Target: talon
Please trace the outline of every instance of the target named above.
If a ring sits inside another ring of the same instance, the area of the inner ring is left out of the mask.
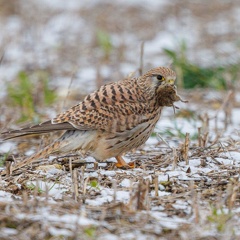
[[[126,163],[124,160],[121,156],[117,156],[116,158],[117,162],[115,165],[116,167],[121,168],[125,167],[130,168],[134,168],[135,167],[135,163],[133,162]]]
[[[134,162],[130,162],[129,164],[124,165],[117,163],[114,165],[118,168],[131,168],[131,169],[135,168],[135,166]]]
[[[135,162],[129,162],[128,165],[130,168],[135,168]]]

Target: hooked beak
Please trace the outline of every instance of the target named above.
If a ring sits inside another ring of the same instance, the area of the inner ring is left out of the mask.
[[[174,79],[167,79],[166,83],[167,81],[167,84],[172,85],[174,85],[175,81]]]

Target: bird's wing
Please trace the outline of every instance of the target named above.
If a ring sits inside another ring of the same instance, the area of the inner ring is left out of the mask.
[[[132,82],[128,84],[121,82],[108,84],[101,87],[99,90],[87,95],[83,101],[71,108],[65,112],[58,115],[52,119],[37,125],[16,130],[1,133],[1,138],[5,140],[28,135],[37,134],[48,133],[52,131],[69,130],[92,130],[115,131],[123,131],[139,124],[143,117],[144,108],[141,96],[137,96],[136,92],[136,88],[131,87]]]
[[[144,102],[142,97],[137,91],[136,87],[131,86],[131,82],[127,81],[125,83],[123,82],[114,83],[103,86],[97,91],[87,96],[84,101],[52,119],[52,124],[59,124],[68,122],[77,129],[82,130],[101,130],[110,132],[119,131],[123,131],[126,129],[132,128],[139,124],[143,120],[146,102]]]
[[[30,127],[25,127],[18,130],[14,130],[2,132],[0,136],[0,137],[2,140],[6,140],[18,137],[26,136],[28,135],[41,134],[48,133],[52,131],[68,130],[72,130],[75,129],[72,125],[68,123],[54,124],[51,123],[51,119],[47,121]]]

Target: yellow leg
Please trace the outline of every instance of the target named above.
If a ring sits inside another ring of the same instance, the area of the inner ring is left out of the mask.
[[[134,164],[135,163],[131,162],[129,164],[125,162],[123,158],[121,156],[117,156],[115,157],[117,161],[118,162],[114,165],[119,168],[124,167],[134,168]]]

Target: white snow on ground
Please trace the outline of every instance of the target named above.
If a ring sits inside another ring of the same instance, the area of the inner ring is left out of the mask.
[[[240,167],[240,151],[235,150],[233,151],[227,151],[220,153],[213,159],[208,156],[205,160],[207,165],[202,165],[202,159],[198,157],[189,159],[189,166],[183,160],[177,164],[174,168],[171,161],[169,166],[157,169],[158,185],[158,190],[157,192],[158,198],[172,197],[172,193],[167,191],[166,183],[174,181],[185,181],[187,184],[182,183],[182,187],[189,187],[188,181],[210,181],[206,174],[227,174],[227,170],[223,170],[222,166],[229,166]],[[110,170],[100,169],[94,172],[84,172],[84,180],[91,178],[97,179],[106,178],[111,182],[115,181],[119,176],[123,176],[115,190],[106,186],[91,187],[88,183],[87,190],[97,193],[90,198],[87,198],[85,202],[86,206],[100,207],[114,202],[128,204],[137,185],[138,180],[132,181],[130,176],[142,176],[143,179],[148,179],[151,183],[153,180],[152,175],[154,171],[137,168],[130,170]],[[49,202],[56,204],[56,201],[64,199],[64,195],[71,189],[71,179],[69,175],[64,177],[62,169],[54,173],[51,169],[46,168],[46,172],[43,171],[39,173],[47,175],[46,181],[41,180],[35,181],[29,181],[27,185],[29,189],[38,187],[39,191],[43,193],[48,192]],[[65,214],[61,216],[48,214],[48,208],[40,209],[35,215],[23,214],[16,215],[17,219],[25,218],[40,220],[44,219],[50,222],[56,222],[65,223],[68,227],[59,231],[54,227],[50,227],[51,234],[58,236],[60,233],[65,236],[71,236],[71,227],[68,223],[77,221],[79,225],[98,225],[99,222],[83,216],[78,216],[74,214]],[[154,206],[149,211],[150,216],[158,221],[160,232],[161,228],[176,229],[182,224],[187,223],[191,224],[192,220],[178,217],[167,217],[164,207],[158,206]],[[189,215],[192,211],[192,203],[178,199],[172,205],[174,209],[181,211]],[[0,191],[0,202],[11,202],[16,201],[16,196],[4,191]],[[63,180],[59,183],[47,179],[47,178],[58,174],[63,175]],[[238,133],[235,132],[238,123],[229,126],[228,132],[232,132],[235,137],[239,139]],[[157,141],[153,136],[147,145],[143,149],[152,149],[152,145]],[[10,229],[6,228],[1,233],[12,235],[17,234]],[[168,127],[175,129],[177,125],[172,121],[168,121]],[[149,196],[153,198],[156,197],[156,192],[153,190],[149,192]],[[181,127],[189,123],[187,120],[181,119]],[[4,144],[0,146],[2,150],[5,145],[9,149],[12,145]],[[239,208],[233,210],[236,215],[240,212]],[[184,133],[190,129],[184,128],[180,128]],[[161,119],[158,125],[160,126],[165,121]],[[94,160],[89,157],[87,161],[91,162]],[[5,184],[5,181],[0,181],[0,184]],[[240,110],[235,109],[235,113]],[[222,137],[227,138],[226,134]],[[167,119],[166,115],[162,117]],[[22,198],[17,197],[19,201]]]
[[[14,149],[15,145],[14,143],[9,141],[10,142],[5,142],[0,144],[0,153],[9,153],[10,151]]]
[[[22,213],[15,216],[19,219],[27,219],[42,220],[43,217],[45,220],[46,221],[56,222],[65,223],[72,229],[73,229],[77,226],[74,225],[77,223],[81,226],[82,225],[98,225],[98,222],[89,219],[83,216],[78,216],[75,214],[65,214],[61,216],[57,215],[49,215],[49,209],[47,208],[40,208],[34,215]]]
[[[7,192],[0,190],[0,202],[5,202],[3,201],[10,202],[15,200],[12,198],[13,195]]]
[[[236,167],[240,167],[240,152],[237,148],[233,151],[223,151],[213,158],[205,157],[206,164],[202,165],[202,159],[198,157],[191,157],[187,166],[185,161],[179,162],[174,168],[171,160],[168,166],[157,169],[158,187],[157,194],[159,198],[172,198],[172,193],[167,190],[166,182],[183,181],[182,187],[189,187],[189,181],[206,181],[210,183],[211,179],[208,175],[215,174],[220,174],[224,176],[228,170],[222,169],[222,166]],[[87,198],[85,202],[86,206],[101,207],[114,202],[128,204],[138,183],[137,179],[131,181],[131,177],[142,176],[142,179],[148,179],[152,184],[154,171],[137,168],[130,170],[110,170],[100,169],[94,172],[84,172],[84,180],[91,178],[97,179],[106,178],[111,182],[123,175],[115,190],[106,186],[101,186],[93,187],[87,184],[87,190],[95,193],[91,198]],[[28,189],[38,188],[41,193],[48,193],[48,201],[54,204],[58,201],[62,200],[71,187],[71,179],[69,175],[65,176],[63,170],[54,171],[50,168],[46,168],[45,172],[41,170],[40,174],[46,174],[46,180],[30,181],[26,184]],[[68,227],[59,231],[54,227],[50,227],[51,234],[70,236],[71,232],[69,221],[73,222],[77,221],[79,225],[98,225],[99,222],[83,216],[78,216],[74,214],[65,214],[61,216],[48,214],[48,207],[40,210],[35,215],[23,214],[19,214],[15,216],[20,219],[25,218],[40,220],[44,219],[47,221],[65,223]],[[149,213],[159,224],[159,228],[176,229],[182,224],[187,223],[192,223],[191,219],[176,217],[168,217],[164,212],[166,208],[159,206],[154,206],[149,209]],[[175,210],[182,211],[188,215],[192,212],[192,205],[191,201],[184,201],[178,198],[172,205]],[[0,202],[7,202],[11,203],[22,198],[4,191],[0,191]],[[161,130],[161,125],[167,126],[175,131],[176,126],[174,121],[167,121],[169,112],[159,120],[157,132]],[[224,139],[228,137],[227,133],[231,133],[235,140],[240,140],[239,134],[235,130],[238,126],[238,122],[234,121],[232,125],[229,125],[228,132],[223,135]],[[184,134],[190,130],[190,127],[183,127],[184,125],[189,126],[189,120],[180,119],[179,127],[181,123],[181,130]],[[1,152],[8,152],[14,145],[7,142],[0,145]],[[145,151],[151,149],[153,144],[158,142],[155,137],[151,138],[144,148]],[[47,179],[47,178],[58,174],[62,176],[64,180],[56,182]],[[12,235],[17,233],[13,230],[4,227],[1,233]],[[148,195],[153,198],[156,197],[156,190],[151,190]],[[214,125],[210,119],[210,134]],[[233,210],[236,215],[240,212],[239,208]],[[88,162],[94,162],[93,158],[89,157],[87,159]],[[234,109],[235,114],[239,113],[240,109]],[[3,186],[7,183],[1,180],[0,183]],[[112,159],[108,162],[113,162],[116,160]],[[129,156],[125,159],[132,160]],[[217,121],[222,122],[221,117]],[[167,138],[167,141],[171,141],[171,138]],[[236,228],[236,233],[239,232]],[[190,149],[190,155],[192,154]]]
[[[6,90],[5,82],[15,78],[20,70],[29,65],[35,64],[44,69],[58,60],[57,49],[66,43],[70,45],[77,40],[77,36],[83,43],[90,43],[97,40],[94,31],[89,31],[92,27],[91,23],[81,17],[78,11],[92,7],[102,3],[104,1],[78,1],[74,0],[68,1],[57,0],[51,1],[44,0],[41,4],[37,1],[31,1],[33,14],[40,9],[43,14],[45,9],[46,21],[35,15],[32,21],[35,25],[34,27],[28,27],[29,18],[21,19],[18,15],[10,16],[1,20],[0,25],[1,31],[0,42],[0,46],[3,45],[5,61],[1,62],[0,73],[1,78],[0,85],[2,90],[0,95],[6,95]],[[157,65],[165,64],[170,60],[163,57],[161,53],[163,48],[174,49],[178,46],[181,41],[185,40],[190,48],[196,44],[200,37],[198,31],[192,26],[196,25],[195,20],[188,11],[181,15],[182,21],[180,21],[173,14],[165,24],[164,29],[147,41],[145,45],[145,55],[144,62]],[[122,31],[120,34],[116,33],[111,34],[112,44],[116,46],[123,42],[128,43],[129,47],[125,54],[126,61],[122,63],[120,68],[125,75],[135,70],[139,60],[139,46],[142,40],[135,33]],[[78,85],[84,86],[84,90],[88,92],[96,88],[94,80],[96,76],[96,69],[92,67],[89,59],[81,57],[81,53],[87,49],[79,47],[79,58],[74,62],[75,66],[66,62],[61,61],[61,69],[65,69],[72,72],[75,67],[74,71]],[[166,6],[172,6],[171,2],[164,0],[159,1],[151,0],[146,5],[144,1],[131,0],[133,1],[116,1],[115,4],[120,7],[126,8],[130,6],[139,7],[156,11]],[[216,19],[216,21],[209,23],[209,31],[220,29],[222,31],[226,31],[230,29],[227,21]],[[220,42],[216,48],[227,50],[234,53],[237,52],[237,44],[234,42]],[[214,57],[209,49],[201,49],[197,55],[203,58],[202,62],[207,62],[212,63]],[[70,80],[70,79],[57,74],[57,84],[62,87],[60,91],[64,95]],[[100,70],[103,74],[104,78],[108,78],[112,73],[105,65]],[[20,4],[21,12],[27,12],[29,5],[29,1]],[[105,0],[104,3],[112,3],[112,1]],[[36,22],[39,20],[40,24]]]
[[[127,188],[131,186],[131,181],[128,179],[123,179],[121,183],[120,182],[120,186],[125,187]]]
[[[62,194],[69,190],[64,185],[54,182],[48,181],[48,182],[40,180],[36,181],[30,181],[26,183],[27,188],[32,189],[33,189],[37,188],[39,192],[45,193],[49,193],[47,194],[55,199],[62,199]],[[52,170],[50,169],[49,171],[51,175]]]
[[[34,3],[46,8],[59,11],[54,17],[43,26],[38,26],[21,35],[26,23],[16,16],[10,17],[0,22],[1,33],[0,42],[9,42],[4,50],[4,60],[0,67],[0,98],[6,94],[6,82],[14,79],[22,68],[34,63],[43,68],[57,61],[56,51],[65,36],[70,43],[73,36],[79,36],[83,38],[83,42],[91,42],[94,38],[92,33],[88,33],[89,24],[77,14],[78,9],[88,8],[103,1],[97,0],[92,1],[58,0],[45,0],[40,3],[35,0]],[[159,197],[171,197],[172,193],[168,191],[164,183],[171,181],[199,181],[208,180],[205,174],[220,174],[227,173],[227,170],[222,170],[221,165],[240,167],[240,152],[235,149],[234,151],[225,151],[213,159],[208,156],[205,160],[207,165],[202,165],[202,159],[193,157],[189,161],[189,166],[184,162],[179,162],[174,169],[172,162],[172,157],[169,166],[157,169],[158,187],[157,191]],[[130,177],[141,176],[144,180],[148,179],[152,183],[152,171],[140,169],[126,170],[107,170],[101,169],[95,172],[84,172],[84,179],[91,178],[107,178],[110,182],[120,177],[120,185],[114,190],[106,186],[91,187],[87,184],[87,190],[92,189],[95,194],[84,202],[88,206],[101,206],[114,202],[128,204],[131,198],[131,191],[138,183],[137,178],[133,181]],[[178,42],[185,38],[191,47],[199,37],[197,32],[187,27],[179,27],[178,23],[174,17],[168,21],[169,31],[159,33],[151,40],[145,43],[145,56],[144,61],[155,65],[166,64],[166,60],[158,57],[163,48],[174,48]],[[67,229],[61,229],[50,226],[49,230],[51,234],[57,236],[61,235],[65,237],[72,236],[72,230],[76,227],[73,223],[77,223],[81,226],[93,225],[98,226],[99,222],[86,217],[75,214],[66,214],[60,215],[49,214],[50,210],[46,207],[39,209],[35,214],[17,214],[15,218],[24,219],[34,219],[42,221],[63,223],[67,225]],[[170,137],[165,134],[170,131],[174,136],[180,131],[183,135],[187,132],[193,137],[197,132],[197,128],[202,126],[202,122],[183,119],[179,118],[175,119],[172,107],[163,111],[161,119],[157,124],[156,130],[168,143],[172,147],[179,146],[179,138]],[[71,179],[68,175],[59,183],[48,179],[55,175],[61,175],[63,171],[55,169],[48,169],[47,173],[41,172],[47,180],[30,180],[27,184],[28,189],[38,188],[38,191],[44,193],[48,192],[49,202],[54,203],[63,199],[66,193],[71,187]],[[111,36],[114,47],[118,46],[122,39],[131,45],[125,55],[126,62],[120,64],[119,68],[125,75],[135,70],[138,65],[140,40],[132,33],[123,33],[120,37],[116,34]],[[79,59],[75,62],[77,70],[76,77],[77,85],[87,91],[95,90],[96,69],[92,67],[89,59],[82,59],[79,53]],[[164,212],[165,208],[160,205],[151,207],[148,212],[159,224],[159,228],[176,229],[183,223],[192,223],[192,219],[186,219],[178,217],[170,217]],[[232,122],[222,137],[227,139],[230,137],[236,141],[240,141],[239,128],[240,108],[233,109]],[[133,6],[137,4],[154,10],[165,5],[171,5],[171,1],[164,0],[160,1],[150,0],[146,6],[145,1],[141,0],[122,1],[118,0],[118,4]],[[56,77],[60,95],[66,96],[71,78],[57,75]],[[230,29],[225,21],[217,19],[216,22],[212,22],[209,27],[209,31],[216,31],[216,33],[224,33]],[[22,200],[20,196],[0,190],[0,203],[12,202]],[[214,140],[215,134],[214,130],[217,111],[207,110],[210,120],[209,124],[210,132],[209,137]],[[178,200],[171,205],[177,210],[183,210],[188,214],[192,209],[191,203]],[[14,142],[8,141],[0,144],[0,153],[7,153],[16,147]],[[159,138],[150,137],[143,149],[150,150],[159,142]],[[237,52],[235,45],[226,42],[218,44],[218,48],[224,48],[231,52]],[[104,78],[110,77],[114,69],[104,66],[99,70]],[[202,49],[199,56],[210,61],[215,59],[207,49]],[[12,228],[2,228],[1,233],[7,236],[16,235],[18,231]],[[199,105],[178,103],[179,108],[191,108],[191,110],[199,110]],[[217,120],[217,127],[222,129],[223,125],[224,112],[219,112]],[[105,234],[98,239],[120,239],[114,234]],[[73,66],[68,63],[62,63],[60,69],[72,70]],[[220,93],[212,92],[206,98],[212,99],[221,97]],[[134,233],[126,233],[120,237],[128,239],[135,237]],[[91,169],[95,160],[89,156],[85,161],[92,162],[86,168]],[[149,195],[154,198],[157,193],[151,189]],[[233,213],[240,213],[240,208],[233,209]],[[191,16],[186,15],[185,21],[191,21]],[[0,185],[5,186],[6,182],[0,179]],[[104,167],[107,163],[100,163],[98,167]],[[31,155],[34,151],[30,149],[26,154]],[[131,157],[124,157],[127,162],[131,161]],[[235,232],[240,235],[240,229],[235,228]],[[236,101],[240,101],[239,94],[236,94]],[[237,8],[234,16],[239,16]],[[107,162],[115,162],[115,159],[111,159]],[[140,234],[137,239],[141,239]],[[104,2],[113,2],[105,0]]]

